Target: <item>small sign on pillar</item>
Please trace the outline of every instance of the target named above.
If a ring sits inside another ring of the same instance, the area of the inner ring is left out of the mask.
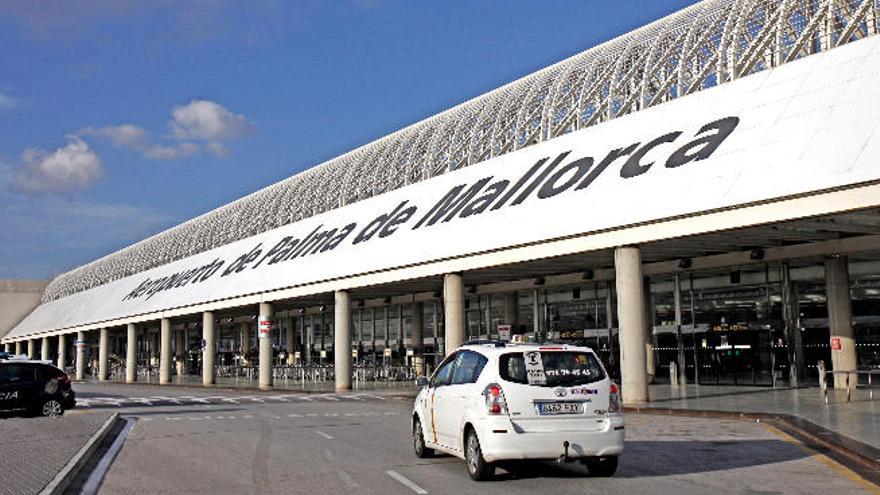
[[[511,331],[511,325],[499,325],[498,330],[499,340],[506,341],[510,341]]]
[[[831,340],[831,349],[837,351],[841,350],[841,339],[838,337],[832,337]]]
[[[274,323],[272,319],[264,316],[260,316],[258,328],[259,328],[259,336],[262,338],[270,338]]]

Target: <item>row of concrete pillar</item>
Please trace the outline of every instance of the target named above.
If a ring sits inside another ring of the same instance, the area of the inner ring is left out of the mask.
[[[646,316],[645,288],[640,253],[637,247],[628,246],[615,249],[616,286],[620,347],[621,381],[624,402],[631,403],[649,401],[648,387],[652,353]],[[826,273],[830,334],[833,341],[832,364],[834,370],[854,370],[856,365],[847,262],[846,257],[831,257],[826,262]],[[337,390],[351,389],[352,356],[349,351],[352,342],[351,301],[348,291],[337,291],[334,296],[335,385]],[[443,279],[444,334],[446,354],[462,345],[465,337],[464,292],[462,274],[446,274]],[[272,364],[272,333],[274,312],[272,303],[260,303],[258,312],[259,352],[259,388],[266,389],[273,387]],[[215,317],[209,310],[202,315],[202,328],[205,352],[202,360],[204,385],[214,385]],[[171,344],[172,332],[170,319],[164,317],[160,322],[159,383],[171,383]],[[128,323],[127,336],[126,382],[136,381],[136,326]],[[108,379],[108,328],[100,329],[99,345],[98,380]],[[416,348],[417,365],[421,370],[422,312],[419,304],[412,313],[412,337]],[[85,369],[85,334],[80,331],[77,336],[76,377],[83,380]],[[514,321],[516,304],[505,303],[505,318]],[[49,340],[43,337],[41,353],[43,359],[49,358]],[[28,354],[33,357],[36,351],[36,340],[27,340]],[[244,354],[249,351],[249,336],[245,334],[242,341]],[[65,367],[65,352],[58,352],[58,367]],[[183,334],[178,333],[177,350],[184,349]],[[59,335],[59,349],[65,349],[65,335]],[[177,374],[184,374],[182,358],[177,364]],[[288,342],[293,341],[292,328],[288,328]],[[21,342],[15,342],[16,353],[21,353]]]

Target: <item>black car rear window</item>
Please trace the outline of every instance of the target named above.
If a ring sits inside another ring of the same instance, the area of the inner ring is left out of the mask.
[[[0,383],[10,383],[31,382],[36,380],[36,371],[35,367],[24,364],[12,364],[6,363],[1,365],[0,366]]]
[[[583,385],[604,379],[606,374],[594,353],[580,351],[525,351],[500,355],[499,364],[499,371],[502,379],[516,383],[550,387]]]
[[[37,375],[38,379],[43,380],[49,380],[60,376],[64,374],[60,369],[52,365],[45,365],[39,365]]]

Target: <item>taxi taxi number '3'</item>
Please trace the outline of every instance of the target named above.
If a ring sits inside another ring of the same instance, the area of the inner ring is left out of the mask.
[[[593,476],[612,476],[616,470],[619,456],[623,453],[625,431],[618,386],[611,381],[596,354],[590,348],[566,345],[510,344],[480,341],[466,344],[445,358],[429,379],[420,379],[421,390],[415,400],[412,418],[413,445],[417,457],[431,457],[437,450],[465,459],[469,476],[475,480],[484,480],[493,476],[497,463],[510,460],[555,460],[561,462],[583,462]]]

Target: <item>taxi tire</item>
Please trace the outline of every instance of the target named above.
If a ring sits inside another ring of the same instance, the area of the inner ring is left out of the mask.
[[[586,458],[583,462],[592,476],[597,477],[610,477],[614,475],[618,466],[618,456],[608,456],[606,457],[592,457]]]
[[[415,455],[419,458],[429,458],[434,457],[434,450],[426,447],[423,432],[423,430],[420,419],[416,417],[413,424],[413,442]]]
[[[465,458],[469,475],[473,481],[484,481],[488,480],[494,475],[495,467],[493,464],[486,462],[482,455],[482,451],[476,431],[472,428],[468,428],[465,437]]]

